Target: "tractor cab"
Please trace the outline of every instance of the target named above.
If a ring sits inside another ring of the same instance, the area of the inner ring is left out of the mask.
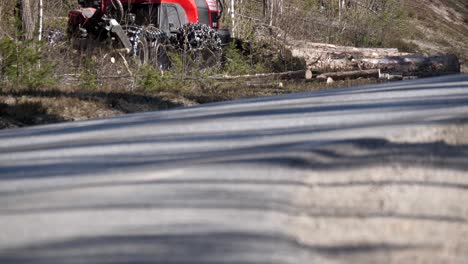
[[[189,22],[186,14],[181,6],[175,4],[165,3],[158,4],[146,3],[138,4],[124,5],[124,9],[126,10],[130,17],[134,16],[129,23],[138,25],[139,26],[154,26],[161,29],[165,32],[170,34],[175,32],[185,24]]]
[[[216,30],[220,28],[220,19],[223,12],[223,5],[221,1],[219,0],[195,0],[197,6],[199,19],[199,23],[207,25]]]
[[[101,8],[102,4],[102,1],[98,0],[78,0],[78,4],[83,7],[84,7]]]
[[[151,25],[156,27],[167,33],[174,33],[184,25],[191,23],[199,23],[207,26],[217,31],[220,27],[220,18],[224,10],[221,0],[78,0],[80,8],[69,13],[69,18],[70,24],[76,28],[81,27],[85,27],[91,18],[95,20],[112,18],[122,25],[127,24],[134,24],[145,27]]]
[[[219,29],[219,21],[223,10],[223,6],[220,0],[121,0],[122,3],[127,14],[130,13],[135,15],[135,23],[138,25],[144,26],[152,24],[167,32],[175,31],[177,29],[188,23],[200,23],[206,25],[215,30]]]

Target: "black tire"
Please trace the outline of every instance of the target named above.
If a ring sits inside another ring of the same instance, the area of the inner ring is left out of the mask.
[[[157,41],[153,42],[150,48],[150,56],[151,64],[157,69],[162,70],[166,70],[170,68],[171,67],[171,63],[169,55],[167,53],[166,45],[159,40],[155,40]]]
[[[110,5],[106,7],[106,11],[105,14],[109,17],[114,19],[119,23],[121,23],[123,19],[124,15],[124,10],[123,5],[120,0],[110,0]]]
[[[150,57],[149,53],[150,51],[148,41],[145,35],[145,31],[142,27],[134,26],[130,26],[128,27],[124,27],[124,31],[125,31],[132,45],[131,56],[133,57],[133,61],[138,67],[149,63],[149,59]]]
[[[88,39],[86,38],[82,38],[80,35],[79,28],[80,27],[69,24],[67,30],[67,34],[66,36],[72,48],[81,52],[83,52],[87,47]]]
[[[147,64],[149,61],[149,50],[148,43],[145,37],[143,35],[140,39],[139,37],[136,43],[136,52],[134,55],[135,61],[137,64],[137,66],[141,66]]]
[[[221,51],[221,40],[215,30],[206,25],[198,23],[189,23],[180,28],[178,32],[175,40],[177,45],[182,49],[186,50],[190,50],[208,48],[214,52],[218,50]]]
[[[170,47],[167,34],[160,29],[153,26],[149,26],[144,28],[143,34],[146,38],[149,44],[149,54],[150,64],[157,69],[164,70],[169,69],[171,65],[171,62],[166,49]]]
[[[218,66],[220,64],[222,55],[221,41],[216,31],[206,25],[197,23],[189,23],[180,28],[175,39],[173,41],[173,45],[179,49],[179,51],[185,55],[189,55],[190,59],[190,67],[195,67],[201,70]]]
[[[224,46],[228,46],[231,41],[231,33],[229,29],[220,29],[217,33],[217,34],[221,41],[221,45]]]

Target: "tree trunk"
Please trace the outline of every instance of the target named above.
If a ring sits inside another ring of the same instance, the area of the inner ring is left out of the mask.
[[[270,27],[273,26],[274,12],[274,0],[270,0],[270,20],[269,25]]]
[[[43,27],[43,0],[39,0],[38,3],[39,7],[38,12],[38,21],[39,25],[38,32],[38,41],[42,41]]]
[[[232,37],[235,38],[236,36],[236,23],[235,18],[236,20],[235,13],[235,0],[231,0],[230,3],[230,11],[232,27]]]
[[[32,15],[31,5],[30,4],[30,0],[20,0],[20,9],[21,18],[20,16],[22,27],[22,31],[24,39],[28,40],[33,39],[35,27],[34,22]]]
[[[342,1],[340,0],[338,0],[338,11],[339,21],[341,21],[342,4]]]

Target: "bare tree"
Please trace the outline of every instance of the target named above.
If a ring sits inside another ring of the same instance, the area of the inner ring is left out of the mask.
[[[39,25],[38,32],[38,41],[42,41],[43,27],[43,0],[39,0],[38,3],[38,21]]]
[[[235,37],[236,37],[235,31],[236,25],[236,23],[235,18],[236,20],[235,13],[235,0],[231,0],[230,3],[230,10],[232,26],[232,36]]]

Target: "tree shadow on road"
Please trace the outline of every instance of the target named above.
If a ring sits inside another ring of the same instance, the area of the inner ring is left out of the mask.
[[[11,92],[0,91],[0,96],[11,96],[20,98],[24,97],[41,98],[46,98],[58,100],[61,98],[74,98],[82,101],[97,102],[101,103],[111,109],[117,110],[126,113],[131,113],[147,111],[164,110],[182,106],[183,105],[156,96],[129,92],[117,91],[111,91],[107,92],[103,91],[64,91],[57,89],[55,90],[51,89],[49,90],[22,90]]]
[[[21,248],[0,253],[0,262],[5,263],[45,263],[49,264],[86,263],[104,264],[111,263],[133,263],[137,264],[148,263],[198,264],[213,263],[316,263],[327,259],[332,260],[350,261],[355,260],[367,261],[359,263],[373,263],[385,261],[389,253],[416,250],[421,252],[436,249],[437,245],[425,244],[417,244],[357,243],[330,245],[306,245],[291,237],[278,234],[270,234],[238,232],[204,232],[189,234],[166,233],[160,234],[124,235],[98,236],[47,243]]]

